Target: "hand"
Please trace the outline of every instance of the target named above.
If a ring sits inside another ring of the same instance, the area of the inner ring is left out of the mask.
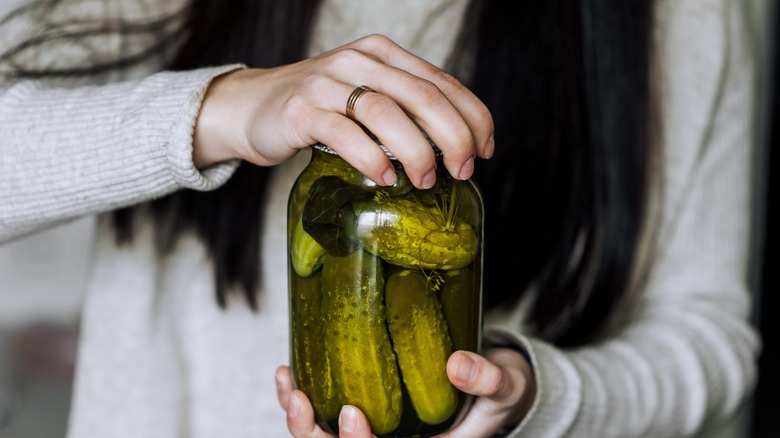
[[[465,179],[472,175],[475,157],[490,158],[493,150],[493,121],[487,107],[455,78],[420,58],[413,55],[383,36],[371,35],[307,60],[270,69],[242,69],[216,78],[209,87],[203,101],[194,134],[194,160],[197,167],[202,168],[219,161],[238,158],[263,166],[279,164],[313,143],[323,142],[378,185],[391,185],[396,179],[394,169],[383,151],[367,136],[358,123],[345,116],[346,101],[356,86],[365,85],[377,92],[364,94],[356,104],[355,118],[379,138],[401,163],[413,184],[419,188],[430,188],[435,180],[435,162],[432,150],[420,129],[424,130],[443,152],[443,163],[454,178]]]
[[[447,369],[448,376],[452,384],[464,392],[478,396],[465,418],[454,428],[440,436],[450,438],[473,438],[494,436],[496,432],[505,427],[511,427],[519,423],[530,409],[536,394],[535,380],[531,366],[523,356],[515,350],[501,348],[488,351],[484,357],[471,352],[459,351],[452,354],[448,360]],[[301,391],[292,389],[292,376],[289,367],[280,367],[277,372],[277,390],[280,403],[287,412],[287,426],[294,437],[332,437],[315,424],[313,410],[309,401]],[[367,420],[360,410],[352,406],[344,406],[339,417],[339,436],[347,438],[363,438],[372,436]]]
[[[288,428],[294,437],[305,437],[309,438],[326,437],[335,437],[321,429],[316,423],[312,406],[305,394],[301,391],[293,388],[291,371],[289,367],[283,366],[277,369],[276,378],[278,400],[283,408],[287,413],[287,422]],[[339,425],[339,438],[353,438],[376,437],[371,432],[367,418],[360,410],[353,406],[345,405],[341,410],[338,421]]]
[[[516,426],[526,415],[532,406],[536,396],[536,382],[532,368],[524,356],[514,349],[499,348],[486,351],[485,357],[469,352],[459,351],[450,356],[447,366],[448,377],[456,388],[478,397],[462,422],[442,436],[449,438],[468,438],[491,437],[503,428]]]

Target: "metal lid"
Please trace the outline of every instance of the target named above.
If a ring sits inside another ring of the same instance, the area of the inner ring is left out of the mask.
[[[396,160],[396,158],[389,149],[381,143],[377,137],[373,134],[367,130],[365,131],[377,144],[385,153],[390,160]],[[326,145],[319,142],[312,145],[312,147],[321,151],[328,153],[332,155],[338,156],[338,153],[330,148]],[[425,136],[432,148],[436,157],[442,156],[442,152],[432,141],[423,131],[423,133]]]

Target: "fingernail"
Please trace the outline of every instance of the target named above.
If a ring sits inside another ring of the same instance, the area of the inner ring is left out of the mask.
[[[485,158],[489,158],[493,156],[495,145],[494,134],[491,134],[485,146],[484,152]]]
[[[341,412],[339,416],[339,428],[346,432],[353,432],[356,426],[357,422],[357,414],[354,407],[346,405],[342,407]]]
[[[300,402],[297,397],[294,394],[290,396],[289,401],[288,414],[290,417],[294,417],[299,413],[301,406],[300,407]]]
[[[436,180],[435,169],[431,169],[423,178],[421,184],[423,189],[429,189],[434,186],[435,180]]]
[[[464,180],[468,179],[472,176],[474,168],[474,158],[469,158],[463,165],[460,170],[459,179]]]
[[[470,357],[464,354],[458,364],[456,371],[456,376],[464,382],[471,382],[476,376],[477,369],[475,361]]]
[[[383,180],[386,186],[390,186],[394,184],[397,180],[397,176],[395,170],[391,168],[386,171],[383,175]]]

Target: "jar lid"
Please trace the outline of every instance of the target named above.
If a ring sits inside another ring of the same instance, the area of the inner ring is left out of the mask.
[[[388,158],[392,160],[396,160],[396,158],[389,149],[381,143],[377,137],[368,130],[363,130],[368,134],[370,138],[374,140],[380,148],[384,151]],[[338,153],[330,148],[326,145],[320,142],[319,142],[312,145],[312,147],[321,151],[334,155],[338,156]],[[433,150],[436,157],[442,156],[442,152],[423,131],[424,136],[431,146]]]

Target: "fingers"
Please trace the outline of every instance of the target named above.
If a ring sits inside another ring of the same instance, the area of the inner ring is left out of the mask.
[[[388,186],[394,184],[397,179],[395,169],[389,160],[385,152],[355,123],[347,118],[333,112],[321,110],[314,115],[325,122],[311,127],[311,135],[319,141],[327,145],[364,175],[380,186]]]
[[[458,426],[443,435],[449,438],[467,438],[490,437],[502,428],[518,424],[529,410],[535,397],[535,382],[530,364],[519,352],[509,349],[495,349],[487,352],[485,357],[466,351],[458,351],[452,354],[447,364],[447,373],[450,380],[458,389],[477,397],[468,414]],[[287,412],[287,422],[290,432],[296,437],[331,437],[316,425],[313,408],[304,393],[293,388],[291,371],[288,367],[280,367],[276,372],[277,392],[280,404]],[[364,414],[357,408],[348,405],[341,408],[339,419],[339,436],[349,438],[362,438],[371,437],[370,426]]]
[[[289,396],[293,389],[292,377],[290,368],[286,366],[280,366],[277,370],[275,376],[278,400],[281,406],[284,410],[288,410]]]
[[[280,404],[287,414],[287,423],[289,431],[296,437],[327,437],[331,436],[323,431],[316,423],[313,409],[310,402],[303,392],[299,390],[293,389],[293,384],[291,371],[289,367],[282,366],[277,369],[276,375],[277,395]]]
[[[458,111],[474,134],[474,140],[479,156],[487,159],[492,155],[493,147],[493,121],[488,108],[467,88],[455,78],[428,62],[412,54],[386,38],[378,35],[372,35],[358,40],[351,44],[352,47],[370,54],[383,63],[393,66],[400,70],[433,83]]]
[[[419,130],[423,130],[443,152],[444,165],[452,176],[459,179],[467,179],[473,174],[475,156],[487,158],[493,153],[493,121],[487,107],[457,80],[426,61],[411,54],[384,37],[374,35],[359,40],[332,52],[326,66],[336,76],[340,76],[349,89],[337,103],[343,106],[357,85],[367,85],[378,92],[364,94],[355,106],[355,118],[365,126],[399,159],[413,184],[419,188],[429,188],[435,179],[435,161],[427,140]]]
[[[507,380],[506,371],[498,365],[475,353],[464,351],[459,351],[452,354],[447,365],[448,375],[454,385],[465,392],[482,397],[489,397],[495,400],[504,400],[515,389],[511,385],[511,381]]]
[[[421,130],[412,120],[402,106],[392,97],[380,92],[365,94],[357,103],[355,110],[355,118],[375,135],[379,140],[403,165],[405,172],[413,184],[418,188],[425,189],[432,187],[435,181],[435,156],[430,144]],[[470,154],[473,149],[470,143],[462,145],[460,151]]]
[[[308,437],[312,438],[329,437],[334,436],[325,432],[315,423],[315,417],[311,404],[303,392],[294,389],[290,394],[287,412],[287,423],[289,431],[296,437]],[[339,437],[346,438],[370,438],[375,436],[371,433],[369,424],[364,414],[358,409],[352,406],[346,405],[341,409],[338,421],[339,427]]]
[[[519,352],[509,349],[496,349],[488,352],[485,357],[470,352],[459,351],[452,354],[447,365],[447,373],[453,385],[465,392],[478,396],[468,415],[456,428],[445,435],[450,438],[483,437],[491,436],[505,426],[518,424],[529,410],[535,396],[534,381],[530,365]]]
[[[290,393],[287,411],[287,427],[294,437],[309,437],[314,438],[331,436],[320,429],[315,422],[314,412],[310,402],[309,402],[304,393],[299,390],[294,390]]]
[[[287,413],[287,423],[289,431],[296,437],[333,437],[333,435],[326,433],[316,424],[314,411],[310,402],[302,391],[293,389],[293,382],[290,367],[282,366],[277,369],[276,376],[277,394],[280,405]],[[339,427],[339,436],[345,438],[364,438],[373,437],[370,430],[370,426],[366,417],[360,410],[350,405],[342,406],[338,421]]]
[[[366,417],[360,410],[353,406],[346,405],[341,408],[339,419],[339,437],[348,438],[363,438],[374,437],[370,430],[370,426]]]
[[[485,106],[475,98],[461,102],[460,107],[452,100],[453,96],[445,93],[434,83],[398,69],[390,69],[388,73],[377,77],[372,82],[374,87],[402,109],[407,117],[411,116],[419,126],[444,153],[444,164],[452,176],[458,179],[468,179],[473,171],[473,161],[479,152],[478,145],[484,149],[485,139],[480,139],[488,129],[492,130],[492,120],[470,123],[469,115],[476,105]],[[375,98],[366,103],[361,113],[361,121],[382,140],[389,145],[398,146],[393,151],[404,164],[405,169],[409,164],[414,164],[416,157],[404,155],[410,150],[397,138],[389,137],[397,132],[387,128],[392,125],[382,123],[384,110],[378,96],[370,96]],[[420,138],[417,143],[424,142]]]
[[[423,189],[430,188],[435,181],[436,160],[426,135],[442,150],[444,166],[453,177],[464,180],[472,176],[475,157],[490,157],[492,149],[493,121],[485,105],[453,77],[401,48],[385,37],[371,36],[313,58],[296,63],[269,69],[246,69],[227,74],[211,83],[202,103],[194,134],[194,159],[199,169],[232,158],[240,158],[261,166],[277,165],[313,143],[322,142],[330,147],[362,173],[379,185],[392,185],[397,179],[391,161],[363,130],[362,125],[372,132],[400,162],[413,185]],[[352,92],[363,84],[377,91],[364,94],[355,105],[354,121],[346,116],[346,103]]]
[[[430,144],[421,130],[396,100],[389,96],[378,92],[370,92],[364,94],[357,102],[354,109],[356,121],[365,126],[402,163],[405,173],[416,187],[423,189],[431,188],[435,184],[436,160]],[[351,85],[334,82],[328,94],[340,94],[340,98],[333,99],[344,103],[338,109],[331,107],[308,110],[307,117],[318,122],[309,125],[308,135],[327,145],[367,177],[379,185],[391,185],[397,180],[397,175],[385,152],[369,137],[360,125],[344,116],[347,99],[354,89]],[[445,158],[456,163],[459,178],[463,162],[473,161],[474,152],[473,141],[466,127],[467,139],[445,153]],[[449,117],[463,121],[448,103],[449,110],[442,108],[431,112],[449,112]],[[472,168],[463,178],[471,177]],[[341,91],[341,93],[334,93],[333,89]]]

